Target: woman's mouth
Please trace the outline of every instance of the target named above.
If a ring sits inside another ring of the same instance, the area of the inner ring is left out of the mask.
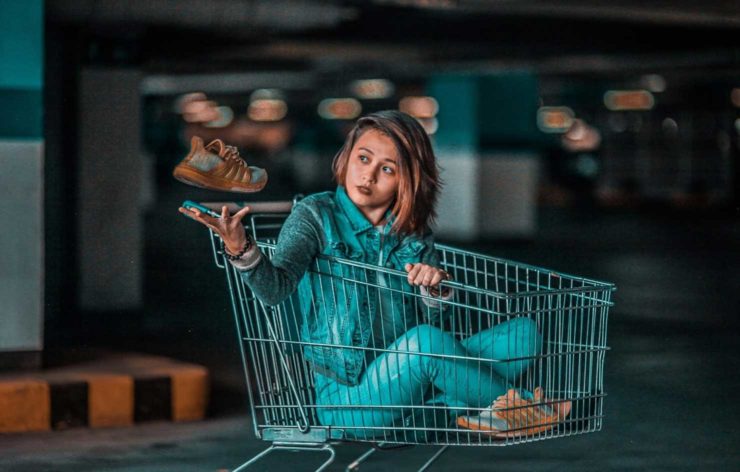
[[[368,196],[372,194],[372,192],[368,187],[360,186],[355,187],[357,188],[358,192],[359,192],[364,195],[368,195]]]

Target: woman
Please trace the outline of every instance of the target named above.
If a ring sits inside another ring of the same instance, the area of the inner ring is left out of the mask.
[[[247,235],[240,220],[250,211],[247,206],[231,216],[225,206],[219,219],[180,207],[181,211],[217,232],[222,238],[228,258],[257,297],[269,306],[282,302],[298,288],[304,316],[301,332],[305,358],[313,366],[318,407],[317,414],[322,424],[356,429],[354,433],[365,435],[392,426],[409,413],[400,407],[428,403],[432,385],[442,394],[436,401],[484,410],[480,416],[458,418],[458,425],[498,435],[522,425],[522,418],[540,417],[539,424],[552,423],[565,409],[531,405],[531,394],[510,389],[507,380],[519,377],[532,361],[485,363],[459,360],[465,358],[505,359],[534,357],[541,351],[541,339],[534,322],[526,318],[510,319],[461,342],[432,324],[417,324],[418,317],[405,306],[409,297],[382,295],[337,299],[336,289],[330,297],[321,296],[328,289],[316,273],[306,272],[318,255],[325,254],[407,271],[407,287],[392,292],[398,294],[418,286],[430,306],[442,304],[454,294],[439,289],[439,284],[450,277],[439,265],[430,228],[440,187],[439,173],[428,135],[415,119],[399,111],[383,111],[359,118],[334,160],[333,169],[338,185],[336,191],[311,195],[298,203],[283,225],[273,258],[264,257]],[[502,418],[495,417],[509,402],[525,406]],[[381,287],[394,282],[380,277],[375,281]],[[346,345],[352,349],[333,348]]]

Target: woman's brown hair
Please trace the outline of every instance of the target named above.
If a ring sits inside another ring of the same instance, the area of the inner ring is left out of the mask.
[[[433,222],[436,215],[435,207],[441,186],[437,164],[428,135],[416,119],[404,113],[393,110],[386,110],[370,114],[359,119],[348,134],[343,145],[334,158],[333,169],[335,179],[341,185],[345,184],[348,159],[353,148],[360,136],[370,129],[376,130],[387,136],[393,141],[400,156],[399,169],[399,188],[391,210],[395,218],[393,229],[398,234],[423,234]]]

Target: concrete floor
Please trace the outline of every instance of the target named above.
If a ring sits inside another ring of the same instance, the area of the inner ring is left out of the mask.
[[[616,283],[615,306],[610,314],[609,335],[612,349],[607,357],[605,424],[603,432],[512,447],[450,448],[431,470],[591,471],[596,470],[740,470],[740,403],[736,401],[740,386],[740,352],[737,348],[740,307],[740,221],[738,214],[712,213],[609,212],[548,210],[541,212],[539,233],[533,242],[482,242],[468,247],[496,255]],[[185,198],[210,199],[214,196],[179,190],[165,195],[147,224],[148,303],[145,310],[126,322],[141,328],[122,337],[100,327],[96,334],[111,345],[165,354],[207,365],[212,371],[215,389],[210,420],[196,423],[149,423],[130,428],[103,430],[78,429],[65,431],[0,436],[0,471],[215,471],[234,468],[267,445],[255,439],[244,399],[245,395],[225,285],[217,271],[203,265],[212,264],[203,232],[174,213],[177,203]],[[377,453],[361,470],[415,470],[434,452],[429,446]],[[319,453],[275,453],[253,470],[289,471],[312,470],[321,462]],[[328,470],[341,470],[368,447],[356,444],[337,445],[337,460]],[[164,237],[174,231],[179,235],[177,245]]]
[[[448,449],[431,470],[477,471],[482,470],[540,471],[647,470],[690,470],[737,471],[740,467],[740,434],[737,427],[740,411],[736,397],[740,382],[736,373],[740,365],[735,332],[711,330],[685,330],[646,323],[615,323],[611,329],[613,350],[608,357],[606,420],[603,432],[512,447],[462,447]],[[249,418],[242,413],[232,413],[196,423],[152,423],[129,428],[102,430],[81,429],[0,437],[0,469],[17,472],[70,471],[216,471],[235,467],[264,448],[267,444],[255,439]],[[435,451],[430,447],[417,447],[376,453],[368,463],[362,466],[362,471],[415,470]],[[266,459],[253,470],[287,471],[312,470],[320,463],[321,454],[279,452]],[[341,444],[336,447],[337,459],[329,470],[342,470],[367,448],[357,444]]]

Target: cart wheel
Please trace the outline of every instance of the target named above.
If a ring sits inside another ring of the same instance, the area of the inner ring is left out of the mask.
[[[350,464],[346,467],[345,472],[356,472],[360,470],[361,463],[365,461],[370,456],[378,450],[375,448],[371,448]]]

